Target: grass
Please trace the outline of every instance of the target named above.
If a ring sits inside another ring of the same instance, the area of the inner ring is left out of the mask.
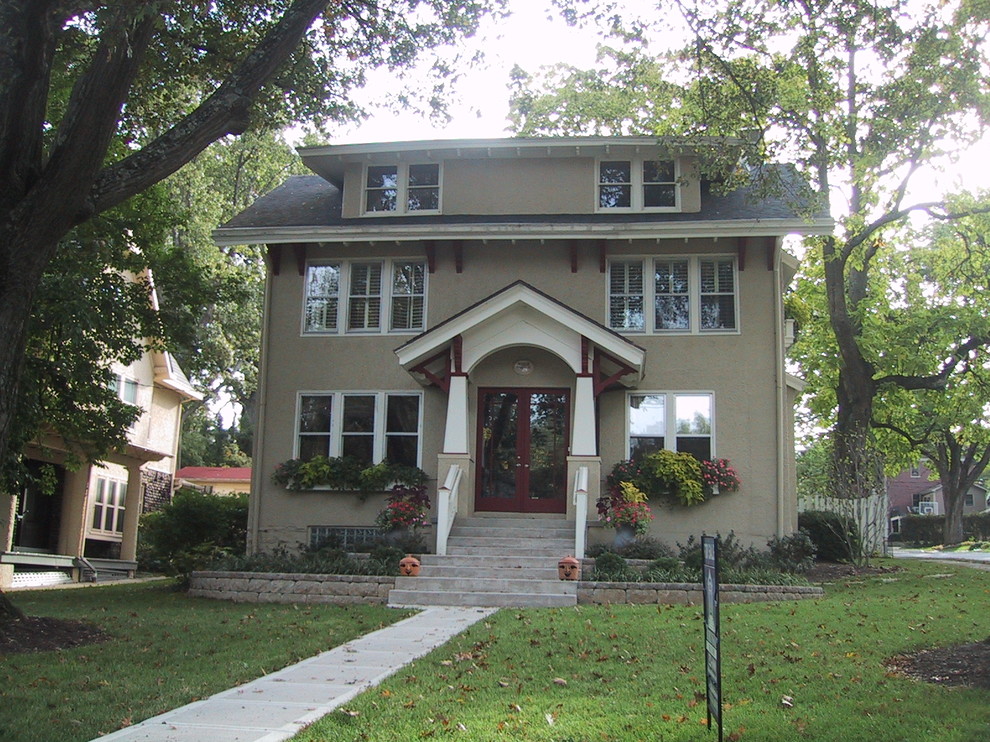
[[[85,589],[17,592],[12,598],[27,614],[86,620],[112,634],[113,641],[58,652],[0,655],[0,740],[39,742],[87,740],[237,685],[313,655],[409,615],[380,606],[252,605],[193,598],[176,590],[170,581],[135,585],[94,587]]]
[[[467,742],[517,739],[552,742],[685,741],[717,739],[706,727],[701,609],[681,606],[581,606],[576,609],[503,610],[297,735],[296,742],[375,742],[449,738]],[[973,742],[990,738],[990,691],[933,686],[889,673],[884,660],[923,648],[984,640],[990,635],[990,573],[961,566],[900,560],[900,573],[851,579],[828,586],[824,599],[774,604],[728,605],[722,606],[723,715],[725,739],[774,742],[781,740],[900,742]]]

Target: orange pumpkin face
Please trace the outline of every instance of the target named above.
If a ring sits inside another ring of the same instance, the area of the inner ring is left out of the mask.
[[[572,581],[580,579],[580,563],[575,557],[566,557],[558,562],[558,576],[560,580],[570,580]]]
[[[399,561],[399,571],[401,576],[418,576],[420,572],[421,562],[411,555],[408,555]]]

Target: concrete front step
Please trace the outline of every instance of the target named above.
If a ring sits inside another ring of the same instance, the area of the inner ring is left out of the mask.
[[[525,538],[534,540],[553,539],[574,539],[575,533],[573,528],[562,527],[542,528],[495,528],[484,525],[479,526],[473,525],[462,525],[458,523],[451,529],[450,538],[469,538],[510,537]]]
[[[424,606],[463,606],[486,607],[568,607],[577,605],[577,594],[513,593],[459,592],[393,589],[389,594],[389,607]]]
[[[495,574],[508,579],[539,580],[556,580],[558,575],[556,564],[549,566],[533,567],[526,567],[501,564],[485,558],[485,567],[441,564],[433,565],[423,565],[420,576],[437,577],[444,577],[475,578]]]
[[[539,538],[531,539],[522,537],[502,536],[470,537],[457,536],[448,539],[448,550],[463,547],[498,547],[503,549],[505,553],[515,553],[522,554],[531,549],[538,549],[542,550],[551,549],[573,551],[574,538]]]
[[[565,528],[573,530],[574,524],[566,520],[563,515],[555,516],[530,516],[510,517],[503,514],[498,516],[487,516],[476,514],[474,516],[466,517],[457,516],[455,527],[461,526],[503,530],[535,530]]]
[[[526,556],[541,557],[549,559],[559,559],[565,556],[572,555],[574,550],[572,544],[569,548],[555,547],[542,548],[528,547],[508,550],[503,546],[487,546],[483,545],[457,546],[448,544],[448,555],[465,556],[469,555],[510,558],[517,554],[522,554]]]
[[[428,591],[444,591],[462,593],[497,593],[576,594],[576,582],[542,579],[529,579],[498,577],[459,577],[425,576],[421,575],[417,577],[396,577],[395,590]]]
[[[422,554],[421,559],[422,567],[437,565],[456,567],[465,567],[490,570],[495,566],[501,569],[538,568],[556,568],[559,557],[554,558],[541,555],[531,555],[502,554],[498,560],[493,560],[490,555],[471,555],[467,554],[442,556],[431,554]]]

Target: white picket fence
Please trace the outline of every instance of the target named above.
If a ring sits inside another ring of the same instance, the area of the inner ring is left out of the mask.
[[[816,496],[799,499],[799,511],[816,510],[832,512],[851,519],[858,524],[866,553],[883,554],[889,533],[888,512],[888,499],[884,492],[868,498],[845,499]]]

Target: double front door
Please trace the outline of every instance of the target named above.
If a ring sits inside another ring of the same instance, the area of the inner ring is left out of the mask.
[[[478,477],[476,488],[476,509],[484,511],[531,512],[562,513],[566,511],[566,483],[568,439],[569,395],[566,389],[498,388],[480,388],[479,392]]]

